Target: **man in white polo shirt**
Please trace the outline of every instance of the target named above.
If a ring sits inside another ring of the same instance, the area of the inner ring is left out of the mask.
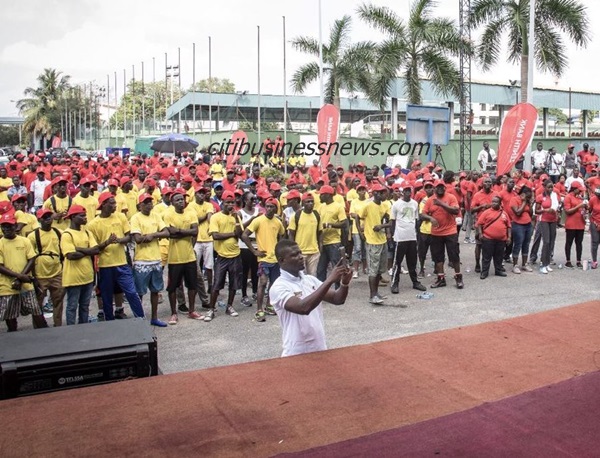
[[[271,302],[275,309],[282,327],[283,341],[283,351],[282,356],[289,356],[323,350],[327,349],[325,338],[322,307],[322,300],[338,306],[343,304],[347,298],[349,284],[352,277],[352,270],[345,265],[343,259],[334,267],[323,283],[313,276],[303,274],[305,266],[304,256],[296,243],[287,239],[283,239],[275,246],[275,254],[280,266],[281,272],[280,276],[272,285],[269,292]],[[332,287],[338,281],[341,287],[333,291]]]

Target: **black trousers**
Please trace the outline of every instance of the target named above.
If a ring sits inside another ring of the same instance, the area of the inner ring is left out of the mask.
[[[565,250],[566,260],[569,261],[571,260],[571,250],[573,242],[575,242],[576,252],[576,258],[577,262],[580,262],[582,258],[582,244],[584,236],[584,229],[566,229],[566,237]]]
[[[258,268],[258,262],[256,256],[248,249],[241,248],[240,253],[241,251],[242,267],[242,282],[241,287],[242,297],[247,297],[248,272],[251,276],[252,291],[255,295],[257,293],[258,283],[258,276],[257,272]]]
[[[413,284],[418,283],[416,268],[417,266],[417,243],[415,239],[414,241],[404,241],[395,243],[395,249],[393,267],[392,283],[399,283],[400,272],[401,270],[400,266],[405,257],[406,257],[407,266],[410,278]]]
[[[482,238],[482,255],[481,274],[489,274],[490,265],[493,259],[495,273],[502,271],[502,264],[506,243],[505,241]]]

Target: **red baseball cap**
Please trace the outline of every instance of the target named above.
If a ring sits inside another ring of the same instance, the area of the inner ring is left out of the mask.
[[[16,224],[15,212],[9,212],[2,214],[0,217],[0,225],[3,224]]]
[[[272,192],[273,191],[281,190],[281,186],[276,182],[274,182],[270,184],[269,188]]]
[[[120,179],[120,184],[121,188],[123,186],[130,181],[132,181],[132,178],[127,176],[125,176]]]
[[[109,192],[104,192],[99,196],[98,201],[98,207],[96,207],[100,210],[103,204],[109,199],[115,197]]]
[[[385,191],[387,188],[378,183],[375,183],[371,189],[372,192],[378,192]]]
[[[115,179],[109,179],[107,183],[107,186],[114,186],[119,187],[119,182]]]
[[[221,197],[223,201],[230,200],[235,200],[235,196],[233,192],[229,191],[224,191]]]
[[[86,210],[83,206],[79,205],[72,205],[69,209],[65,217],[65,218],[69,218],[77,214],[86,214]],[[107,194],[110,198],[112,195],[108,193],[104,193]],[[102,199],[102,194],[101,197]]]
[[[267,199],[266,198],[265,204],[278,206],[278,202],[276,198],[272,197]]]
[[[321,196],[322,195],[325,194],[329,194],[333,195],[334,193],[334,191],[332,187],[328,185],[326,185],[321,187],[319,192]]]
[[[292,191],[289,191],[286,197],[288,201],[292,199],[300,199],[301,197],[301,195],[299,191],[295,190],[290,190]]]
[[[186,190],[182,188],[175,188],[172,192],[172,196],[179,194],[180,195],[186,196],[187,194]]]
[[[161,194],[164,195],[171,195],[173,193],[173,189],[170,187],[166,187],[162,189]]]
[[[192,183],[194,181],[193,177],[190,175],[186,175],[181,178],[182,183],[183,182],[185,182]]]
[[[43,218],[44,216],[48,214],[52,215],[53,213],[53,211],[49,209],[45,208],[40,208],[36,213],[36,217],[39,219]]]
[[[138,198],[138,203],[141,203],[147,200],[152,199],[153,199],[152,195],[151,195],[147,193],[142,193]]]
[[[27,200],[27,196],[25,195],[19,194],[15,194],[11,199],[11,203],[13,203],[17,201],[22,199]]]
[[[434,183],[434,187],[443,186],[444,186],[445,188],[446,184],[443,180],[436,180]]]
[[[157,181],[152,178],[148,178],[145,180],[145,184],[146,186],[155,187],[157,186]]]
[[[573,181],[570,186],[570,190],[574,189],[585,190],[585,189],[584,185],[577,181]]]

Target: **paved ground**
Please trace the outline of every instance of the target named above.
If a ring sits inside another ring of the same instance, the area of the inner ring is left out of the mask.
[[[478,274],[474,273],[474,245],[461,244],[461,255],[464,273],[465,290],[456,290],[449,274],[449,287],[434,291],[434,297],[429,300],[416,299],[416,290],[409,289],[410,281],[407,275],[402,275],[400,294],[391,295],[388,287],[380,289],[389,296],[385,306],[374,307],[368,303],[368,286],[365,276],[353,281],[346,304],[339,306],[325,305],[325,317],[328,346],[334,348],[355,345],[509,318],[600,298],[600,270],[558,269],[548,275],[542,275],[537,271],[515,275],[509,272],[507,279],[493,276],[481,281]],[[240,315],[234,318],[225,315],[222,308],[215,319],[209,323],[190,320],[181,314],[178,326],[154,329],[158,338],[159,364],[164,373],[171,373],[279,357],[281,350],[281,332],[277,317],[268,317],[264,324],[253,321],[254,309],[239,306],[237,297],[235,305]],[[558,265],[565,262],[564,248],[565,232],[559,228],[554,257]],[[160,305],[159,314],[165,321],[169,315],[167,303]],[[584,259],[589,258],[589,236],[586,232],[584,243]],[[426,286],[434,280],[430,276],[422,280]],[[22,319],[21,328],[26,329],[31,326]],[[433,269],[428,261],[428,273]]]

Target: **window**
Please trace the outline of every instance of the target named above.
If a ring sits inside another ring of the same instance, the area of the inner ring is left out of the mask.
[[[481,125],[485,125],[486,123],[486,118],[485,116],[481,116],[480,119],[480,123]]]

